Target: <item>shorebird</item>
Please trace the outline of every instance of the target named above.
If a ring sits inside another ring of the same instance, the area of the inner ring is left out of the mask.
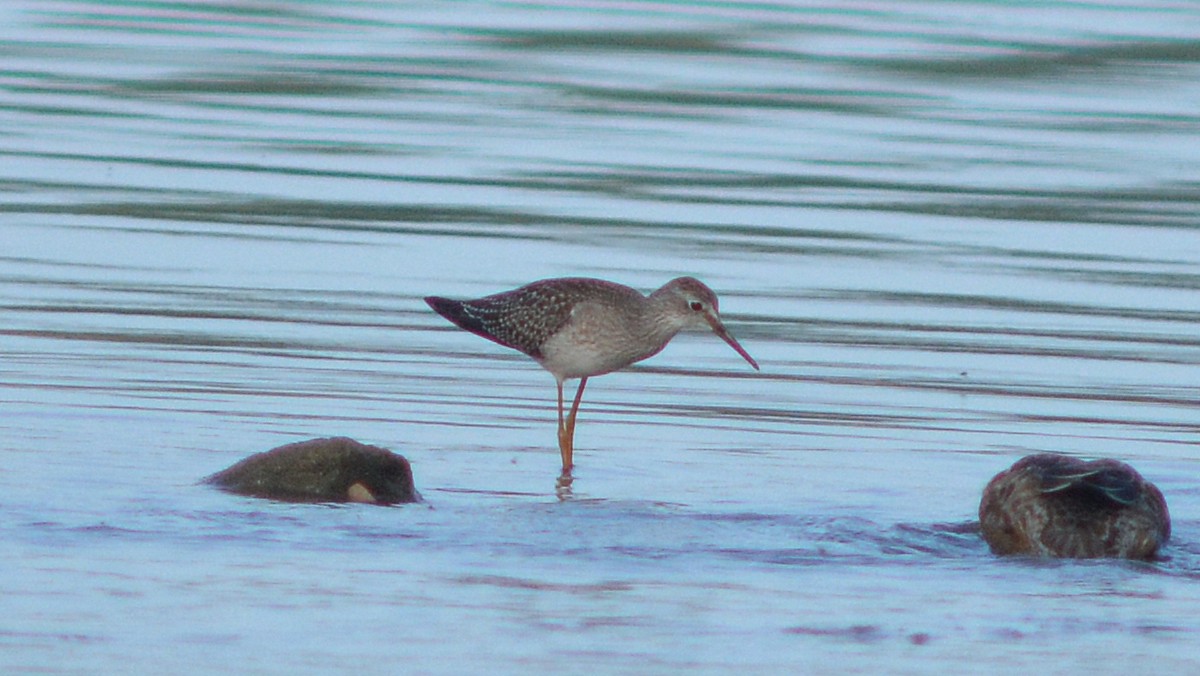
[[[558,403],[558,436],[564,477],[573,467],[573,439],[576,417],[588,378],[618,370],[659,353],[680,330],[695,327],[709,327],[758,371],[758,364],[727,331],[718,315],[718,300],[714,292],[695,278],[683,277],[672,280],[647,296],[628,286],[591,278],[563,278],[540,280],[517,289],[463,302],[434,296],[424,298],[430,307],[459,327],[532,357],[556,378]],[[568,415],[564,416],[563,381],[577,378],[581,380]]]
[[[1060,454],[1036,454],[1021,459],[1010,468],[996,475],[985,488],[979,510],[982,534],[995,554],[1021,554],[1073,558],[1096,558],[1107,557],[1151,559],[1170,536],[1170,518],[1162,493],[1129,465],[1109,458],[1088,462]]]

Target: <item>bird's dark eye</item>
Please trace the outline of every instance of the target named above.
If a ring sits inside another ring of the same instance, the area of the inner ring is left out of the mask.
[[[690,301],[690,307],[693,311],[700,312],[704,310],[704,304],[698,301]]]

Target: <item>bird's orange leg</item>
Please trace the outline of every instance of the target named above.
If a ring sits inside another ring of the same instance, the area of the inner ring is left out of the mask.
[[[564,477],[568,473],[571,466],[573,449],[572,440],[566,436],[564,419],[563,396],[563,382],[558,380],[557,385],[558,417],[558,436],[563,466],[563,473]]]
[[[559,437],[560,451],[562,458],[562,466],[564,475],[569,473],[573,466],[573,438],[577,414],[581,401],[587,378],[583,377],[581,381],[569,413],[564,422],[563,411],[562,382],[558,383],[559,423]]]

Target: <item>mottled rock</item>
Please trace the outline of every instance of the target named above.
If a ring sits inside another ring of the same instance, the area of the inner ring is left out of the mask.
[[[1165,501],[1160,491],[1127,464],[1109,458],[1088,462],[1060,454],[1038,454],[1025,457],[994,477],[985,488],[979,510],[982,534],[994,553],[1074,558],[1116,557],[1151,560],[1170,536],[1170,519]]]
[[[358,502],[376,504],[391,504],[420,501],[420,497],[415,489],[410,465],[406,459],[383,448],[367,445],[345,437],[335,437],[310,440],[286,445],[251,456],[222,471],[207,477],[205,482],[237,494],[275,500],[295,502]]]

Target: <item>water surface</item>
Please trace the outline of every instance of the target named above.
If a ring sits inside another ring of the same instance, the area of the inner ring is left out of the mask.
[[[1058,673],[1196,670],[1199,540],[1200,322],[1200,12],[1187,3],[619,4],[12,2],[2,9],[0,132],[0,395],[1,663],[8,672],[369,672],[861,673],[1030,670]],[[479,296],[548,276],[593,275],[648,290],[687,273],[717,289],[727,326],[764,368],[757,373],[713,335],[682,335],[652,361],[591,381],[576,435],[576,477],[569,500],[555,493],[554,380],[526,358],[452,327],[424,306],[424,295]],[[990,477],[1025,454],[1044,451],[1124,458],[1162,488],[1175,518],[1174,539],[1157,563],[999,561],[974,532],[979,493]],[[337,433],[394,449],[410,458],[425,504],[393,508],[288,505],[233,497],[196,483],[201,477],[276,445]]]

